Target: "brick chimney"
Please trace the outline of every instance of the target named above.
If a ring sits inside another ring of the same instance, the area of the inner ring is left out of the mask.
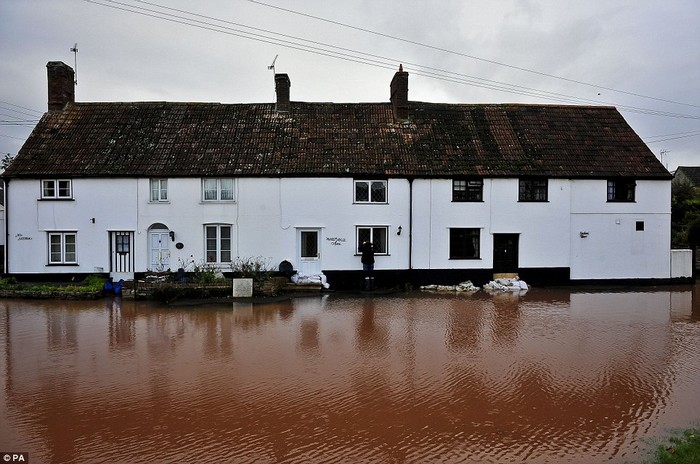
[[[390,99],[395,120],[408,120],[408,73],[404,71],[402,65],[400,65],[399,70],[394,76],[390,85]]]
[[[60,111],[64,109],[67,104],[75,101],[75,94],[74,71],[71,67],[60,61],[52,61],[47,63],[48,89],[48,110],[51,111],[55,110]]]
[[[290,112],[290,91],[291,83],[288,74],[275,74],[276,107],[278,112]]]

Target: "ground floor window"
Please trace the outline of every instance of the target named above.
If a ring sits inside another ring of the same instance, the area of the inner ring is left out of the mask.
[[[50,232],[48,235],[48,250],[49,264],[77,264],[76,232]]]
[[[231,248],[232,242],[232,225],[205,225],[205,249],[206,261],[209,263],[230,263],[232,260]]]
[[[449,228],[449,259],[476,259],[480,257],[480,229],[476,228]]]
[[[385,255],[389,253],[388,246],[388,226],[358,226],[356,229],[356,253],[361,255],[361,246],[366,240],[373,244],[375,254],[383,254]]]

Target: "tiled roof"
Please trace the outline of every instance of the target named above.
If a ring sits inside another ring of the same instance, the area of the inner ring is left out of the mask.
[[[683,177],[693,184],[694,188],[700,186],[700,167],[696,166],[679,166],[675,172],[675,178]]]
[[[403,176],[437,177],[467,175],[499,177],[532,175],[569,178],[595,178],[617,176],[671,179],[668,172],[613,107],[556,106],[501,104],[445,104],[409,102],[409,121],[395,122],[390,103],[368,103],[350,104],[292,102],[290,113],[277,113],[274,104],[147,103],[71,103],[62,111],[52,111],[45,114],[5,173],[6,177],[75,176],[197,176],[220,175],[243,176]]]

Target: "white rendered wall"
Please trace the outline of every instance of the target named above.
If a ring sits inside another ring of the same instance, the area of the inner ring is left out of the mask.
[[[635,202],[607,202],[607,180],[575,180],[572,191],[571,240],[571,280],[596,279],[670,278],[670,225],[671,181],[636,181]],[[644,223],[644,231],[636,231],[637,220]]]
[[[565,180],[549,179],[548,202],[518,202],[518,179],[484,179],[482,202],[452,202],[452,179],[419,179],[414,182],[414,242],[413,267],[417,269],[488,269],[493,267],[493,234],[519,234],[519,267],[567,267],[569,258],[569,182]],[[449,228],[479,228],[481,242],[480,259],[449,260]]]
[[[13,179],[8,186],[8,273],[86,273],[109,270],[109,231],[134,231],[135,272],[144,272],[150,267],[148,229],[155,224],[163,224],[176,235],[171,245],[170,269],[176,270],[180,262],[204,262],[204,224],[232,225],[234,257],[261,257],[275,267],[284,259],[298,267],[300,229],[317,229],[320,234],[320,268],[328,270],[355,270],[362,268],[356,250],[356,226],[388,226],[389,255],[376,257],[376,269],[409,269],[409,216],[410,182],[406,179],[389,179],[387,204],[355,204],[353,178],[239,178],[235,180],[235,201],[218,203],[202,202],[201,178],[168,178],[168,202],[149,202],[149,179],[77,179],[73,180],[74,201],[40,200],[40,180]],[[518,202],[518,179],[484,179],[483,202],[452,202],[452,179],[417,179],[413,181],[413,269],[490,269],[493,265],[493,234],[510,233],[519,235],[519,264],[521,268],[571,267],[571,279],[632,278],[668,278],[670,274],[670,181],[638,181],[635,203],[608,203],[606,180],[571,180],[549,179],[548,202]],[[47,266],[48,231],[76,231],[78,242],[78,266]],[[480,260],[449,260],[449,229],[455,227],[481,229]],[[644,221],[645,231],[635,231],[636,221]],[[175,243],[183,243],[183,249],[175,249]]]
[[[108,271],[110,260],[109,251],[108,230],[134,230],[136,225],[136,181],[132,179],[72,179],[73,200],[40,200],[40,180],[11,179],[8,189],[8,273],[87,273]],[[76,232],[78,265],[48,265],[48,232],[69,231]]]

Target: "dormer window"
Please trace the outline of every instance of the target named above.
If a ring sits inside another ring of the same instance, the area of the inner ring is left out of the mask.
[[[41,199],[72,199],[72,183],[70,179],[45,179],[41,181]]]

